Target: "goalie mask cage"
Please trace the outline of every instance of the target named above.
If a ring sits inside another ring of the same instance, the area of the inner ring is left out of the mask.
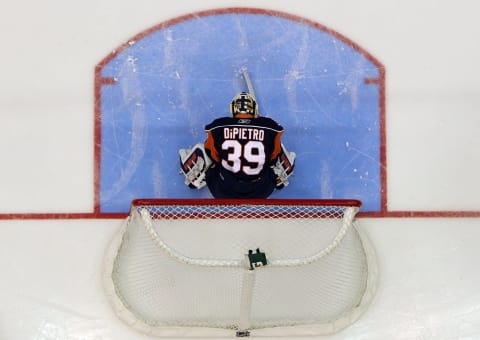
[[[374,252],[363,232],[352,223],[361,203],[355,200],[269,200],[177,199],[153,200],[133,200],[130,214],[110,246],[106,256],[104,282],[107,295],[118,316],[133,328],[152,335],[170,337],[203,337],[248,336],[299,336],[332,334],[350,325],[364,312],[373,297],[377,273]]]

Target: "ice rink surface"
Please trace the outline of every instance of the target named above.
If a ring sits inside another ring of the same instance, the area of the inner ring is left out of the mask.
[[[106,339],[150,339],[120,322],[111,309],[104,294],[101,281],[103,257],[109,243],[123,219],[98,216],[95,147],[95,66],[134,36],[150,28],[177,17],[211,9],[245,6],[284,12],[316,22],[346,37],[379,60],[385,68],[385,198],[386,209],[379,214],[365,214],[358,219],[358,225],[366,230],[375,247],[380,268],[379,287],[372,305],[355,324],[327,339],[480,339],[480,275],[478,268],[480,229],[480,183],[477,176],[480,169],[480,93],[479,42],[480,26],[477,21],[478,4],[472,0],[457,4],[447,1],[428,2],[404,1],[276,1],[190,1],[169,5],[143,0],[137,2],[115,1],[68,3],[50,0],[46,3],[17,2],[10,4],[0,13],[3,69],[0,87],[0,145],[2,157],[0,175],[0,268],[0,339]]]

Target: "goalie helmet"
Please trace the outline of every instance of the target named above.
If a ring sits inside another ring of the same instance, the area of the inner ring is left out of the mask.
[[[234,97],[231,103],[230,108],[230,112],[233,118],[234,117],[239,114],[247,114],[253,116],[255,119],[258,115],[257,104],[254,96],[249,93],[243,92]]]

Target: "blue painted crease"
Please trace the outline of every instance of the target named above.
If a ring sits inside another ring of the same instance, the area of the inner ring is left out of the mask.
[[[178,149],[189,147],[205,139],[204,126],[217,117],[228,115],[228,106],[235,93],[246,89],[239,72],[242,67],[247,67],[254,84],[261,114],[276,119],[285,129],[283,140],[288,149],[297,153],[296,169],[288,187],[273,194],[274,198],[354,198],[363,201],[363,211],[379,211],[381,203],[380,156],[380,92],[378,84],[367,83],[364,79],[379,78],[379,70],[366,56],[331,34],[297,21],[266,15],[234,13],[208,16],[184,21],[151,33],[118,54],[101,71],[102,77],[113,77],[118,81],[113,85],[104,85],[101,90],[101,122],[100,205],[102,212],[126,212],[133,198],[163,197],[172,198],[211,197],[207,190],[194,191],[185,186],[178,166]]]

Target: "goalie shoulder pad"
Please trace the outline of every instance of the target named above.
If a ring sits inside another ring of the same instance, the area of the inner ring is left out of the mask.
[[[285,147],[282,143],[282,150],[277,159],[275,165],[271,166],[276,176],[276,188],[281,189],[289,184],[288,178],[293,174],[293,170],[295,165],[295,161],[296,155],[294,152],[288,152]]]
[[[189,149],[180,149],[179,151],[181,174],[185,175],[185,184],[191,188],[195,188],[200,189],[206,185],[206,172],[212,163],[211,159],[207,155],[204,148],[204,144],[198,143],[193,148]]]

